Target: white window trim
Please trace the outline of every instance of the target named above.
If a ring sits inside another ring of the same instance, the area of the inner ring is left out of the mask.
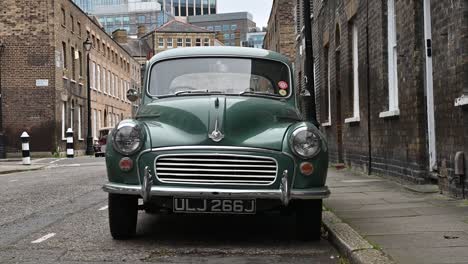
[[[62,102],[62,127],[61,125],[62,131],[62,140],[66,140],[65,133],[66,135],[66,102]]]
[[[351,123],[360,122],[360,116],[359,93],[359,59],[358,54],[359,50],[358,41],[358,29],[357,25],[353,23],[352,28],[352,51],[353,83],[353,116],[349,118],[345,119],[345,123]]]
[[[101,86],[100,88],[101,84],[100,86],[101,82],[101,69],[100,65],[97,65],[97,73],[96,86],[96,90],[101,91]]]
[[[327,58],[328,60],[328,67],[327,80],[328,86],[327,84],[328,94],[328,118],[327,122],[323,123],[322,124],[323,127],[329,127],[332,125],[331,118],[331,66],[330,59],[330,55],[329,53]],[[330,54],[330,51],[329,52]]]
[[[397,38],[396,19],[395,4],[395,0],[387,0],[387,6],[388,10],[387,15],[388,26],[387,30],[388,52],[388,87],[389,107],[388,111],[381,112],[379,115],[380,118],[384,118],[396,116],[400,115],[399,107],[398,80],[398,67],[397,60],[398,56],[397,49]]]
[[[167,38],[167,40],[165,41],[167,41],[166,45],[168,49],[174,48],[173,47],[173,39],[171,38]]]
[[[93,115],[93,119],[92,121],[93,125],[92,129],[93,137],[94,140],[97,140],[97,113],[96,109],[93,109],[92,111]]]
[[[164,48],[165,39],[163,38],[158,38],[158,48]],[[162,46],[160,41],[160,40],[162,40]]]
[[[106,72],[107,72],[105,68],[103,66],[102,69],[102,90],[104,94],[107,94],[106,77]]]
[[[461,97],[457,98],[456,97],[455,103],[455,107],[460,107],[467,106],[468,104],[468,96],[466,95],[462,95]]]
[[[78,106],[78,140],[82,141],[85,139],[83,138],[82,137],[82,119],[81,121],[82,117],[81,113],[82,109],[82,105]]]
[[[95,62],[92,62],[92,70],[91,77],[92,75],[91,85],[91,89],[97,90],[96,89],[96,66]]]
[[[74,129],[74,108],[71,107],[70,110],[70,127],[73,132],[75,132]]]

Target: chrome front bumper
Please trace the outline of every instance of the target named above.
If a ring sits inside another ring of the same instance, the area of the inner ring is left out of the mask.
[[[266,189],[235,189],[213,188],[183,187],[161,186],[153,186],[153,180],[147,167],[142,185],[130,185],[114,183],[108,183],[103,186],[103,191],[110,193],[132,195],[140,195],[145,201],[149,201],[152,196],[166,196],[189,197],[193,197],[214,198],[219,197],[228,198],[244,198],[267,199],[279,199],[286,207],[291,200],[307,200],[327,198],[331,194],[327,186],[322,187],[305,189],[290,189],[288,181],[288,171],[284,171],[280,188],[276,190]]]

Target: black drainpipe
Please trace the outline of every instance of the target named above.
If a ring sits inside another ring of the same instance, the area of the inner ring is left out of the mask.
[[[304,25],[305,47],[305,61],[304,70],[306,82],[306,88],[310,94],[310,100],[309,105],[311,120],[318,128],[319,125],[317,119],[316,107],[316,103],[315,86],[313,72],[313,51],[312,34],[311,19],[310,4],[310,0],[303,0],[303,7]]]
[[[372,172],[372,149],[371,126],[371,103],[370,80],[370,72],[369,41],[369,0],[367,0],[366,3],[366,58],[366,64],[367,97],[367,106],[368,114],[367,112],[368,134],[368,174],[370,175]]]

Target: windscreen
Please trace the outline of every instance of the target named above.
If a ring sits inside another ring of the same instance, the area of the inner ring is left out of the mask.
[[[290,93],[290,81],[289,68],[284,64],[276,61],[257,59],[229,58],[189,58],[187,59],[177,59],[159,62],[152,69],[150,77],[150,84],[149,93],[154,96],[164,96],[197,93],[217,93],[243,95],[255,95],[255,94],[280,97],[287,97]]]

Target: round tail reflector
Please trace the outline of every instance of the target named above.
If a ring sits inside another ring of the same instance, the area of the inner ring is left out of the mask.
[[[304,162],[300,164],[300,167],[301,173],[308,176],[313,174],[314,170],[314,168],[312,164],[308,162]]]
[[[119,163],[119,166],[122,171],[126,172],[130,171],[133,167],[133,160],[127,157],[123,158],[122,158]]]

